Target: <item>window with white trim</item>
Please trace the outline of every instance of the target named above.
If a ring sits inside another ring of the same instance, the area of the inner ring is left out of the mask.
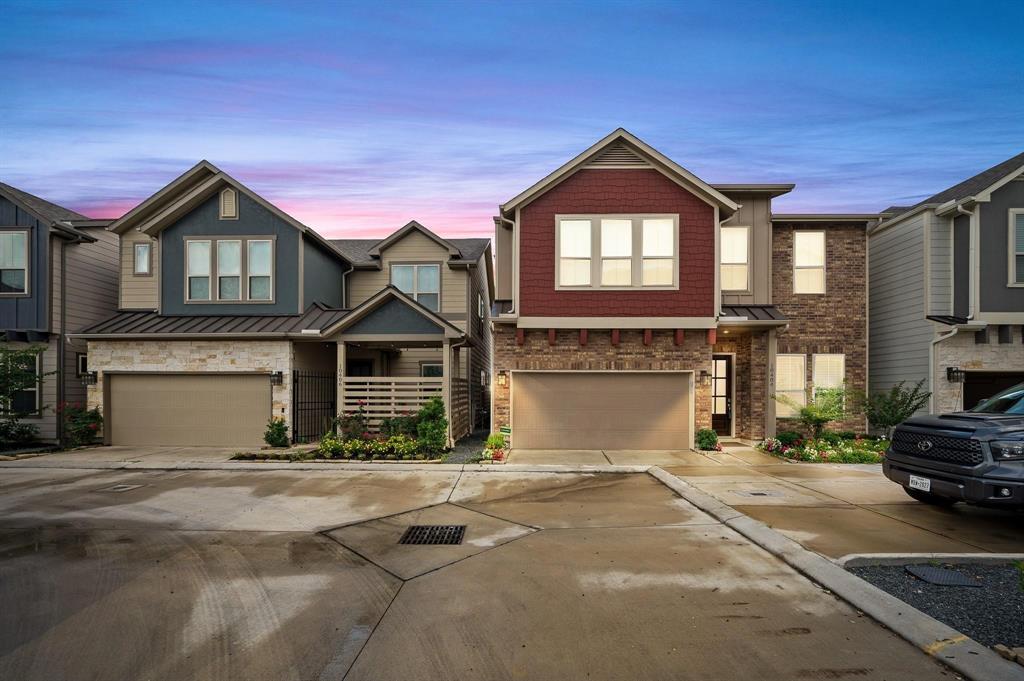
[[[1010,285],[1024,285],[1024,208],[1010,210],[1010,278]]]
[[[0,231],[0,295],[24,295],[28,293],[28,231],[22,230],[18,231]]]
[[[216,244],[217,254],[216,260],[217,276],[217,300],[232,301],[237,301],[241,299],[241,248],[242,242],[238,240],[218,240]]]
[[[440,305],[440,264],[392,264],[391,269],[391,284],[407,295],[434,312],[438,312]]]
[[[797,404],[802,406],[806,405],[806,356],[798,354],[777,354],[776,359],[776,395],[788,397]],[[797,415],[798,410],[780,400],[776,400],[776,413],[778,417],[791,417]]]
[[[186,302],[239,303],[268,303],[274,301],[274,240],[265,238],[223,237],[186,239]]]
[[[585,288],[593,289],[656,288],[674,288],[678,286],[678,215],[657,216],[606,215],[602,216],[567,216],[558,218],[556,226],[556,287],[562,289]]]
[[[743,226],[722,227],[720,241],[721,254],[720,265],[720,279],[722,291],[749,291],[749,240],[750,228]]]
[[[151,248],[152,244],[148,242],[134,244],[133,255],[134,253],[133,274],[141,276],[147,276],[151,274]]]
[[[187,283],[186,300],[191,301],[209,301],[211,296],[210,279],[212,268],[212,261],[211,240],[188,240],[186,244],[186,257]]]
[[[30,386],[14,393],[9,401],[0,402],[0,413],[30,416],[38,416],[40,411],[40,386],[38,381]],[[32,370],[38,378],[41,372],[41,364],[42,352],[25,359],[25,363],[18,369],[18,374],[26,370]],[[0,370],[12,375],[17,367],[13,366],[15,359],[7,360],[12,363],[5,366],[0,366]]]
[[[826,285],[825,280],[825,262],[826,248],[824,231],[818,231],[796,230],[794,234],[794,294],[824,294]]]
[[[812,360],[812,386],[815,396],[819,389],[834,389],[843,387],[845,378],[845,356],[841,354],[814,354]]]
[[[420,366],[420,377],[443,377],[443,363],[422,363]]]
[[[76,353],[76,373],[78,377],[86,376],[89,372],[88,367],[87,353]]]
[[[271,301],[273,297],[273,242],[269,240],[248,240],[247,245],[247,292],[249,301]]]

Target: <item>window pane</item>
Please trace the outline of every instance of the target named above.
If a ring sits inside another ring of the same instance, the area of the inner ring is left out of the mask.
[[[1016,283],[1024,283],[1024,254],[1019,254],[1015,256],[1016,264]]]
[[[674,250],[673,246],[674,240],[674,221],[670,219],[643,219],[643,256],[653,257],[657,256],[668,257],[674,256]]]
[[[776,360],[776,387],[779,392],[798,390],[803,391],[805,387],[805,359],[803,355],[777,355]]]
[[[821,232],[815,232],[795,231],[794,236],[794,264],[798,267],[806,267],[825,266],[825,234]]]
[[[428,292],[439,292],[439,268],[437,265],[417,266],[417,292],[421,293]]]
[[[589,220],[561,220],[560,225],[560,257],[567,258],[591,258],[591,224]]]
[[[642,265],[642,282],[644,286],[671,286],[673,282],[674,259],[644,259]]]
[[[137,274],[150,274],[150,244],[146,243],[136,244],[134,249],[135,255],[134,272]]]
[[[435,312],[439,310],[439,296],[435,293],[431,293],[427,294],[418,294],[416,300],[425,307]]]
[[[824,269],[820,268],[812,268],[810,269],[799,269],[795,271],[794,290],[795,293],[825,293],[825,286]]]
[[[779,417],[787,417],[798,415],[798,410],[780,401],[776,401],[776,415]],[[806,393],[801,389],[800,391],[777,391],[777,394],[784,395],[798,404],[802,406],[806,404]]]
[[[726,414],[726,397],[715,397],[713,403],[713,414]]]
[[[218,295],[219,299],[224,300],[240,300],[240,277],[234,276],[229,277],[220,277]]]
[[[1015,223],[1015,242],[1016,246],[1015,251],[1017,253],[1024,253],[1024,213],[1018,213],[1014,215]]]
[[[723,291],[737,290],[742,291],[748,289],[748,266],[744,264],[736,265],[727,265],[721,265],[721,287]]]
[[[591,261],[588,259],[572,259],[562,258],[560,262],[560,285],[565,286],[584,286],[590,284],[590,275]]]
[[[603,219],[601,223],[601,254],[605,257],[614,257],[618,256],[629,257],[632,253],[632,221],[627,219]]]
[[[27,261],[27,235],[22,232],[0,232],[0,268],[25,268]]]
[[[21,269],[15,270],[0,270],[0,293],[24,293],[26,290],[25,270]]]
[[[443,365],[439,364],[423,364],[421,367],[421,377],[443,377]]]
[[[269,277],[272,272],[272,245],[270,241],[250,241],[248,244],[248,274],[251,276],[264,276]]]
[[[813,380],[815,388],[837,388],[842,387],[844,378],[844,355],[840,354],[830,354],[826,355],[815,355],[813,359]]]
[[[241,275],[241,243],[237,241],[219,241],[217,244],[217,267],[219,275]]]
[[[632,282],[632,259],[604,259],[602,263],[601,286],[630,286]]]
[[[748,228],[744,227],[723,227],[721,230],[721,263],[726,264],[746,264],[748,261]]]
[[[30,414],[37,411],[37,395],[35,389],[31,390],[25,390],[14,393],[11,400],[11,411],[16,414]]]
[[[210,296],[209,281],[209,277],[189,277],[188,282],[189,291],[188,292],[188,298],[191,300],[208,300]]]
[[[200,276],[208,276],[210,273],[210,242],[202,241],[189,241],[187,245],[188,273],[189,277]]]
[[[400,290],[407,293],[411,293],[414,288],[414,267],[405,265],[394,265],[391,269],[392,284]]]
[[[271,300],[271,280],[269,276],[249,276],[249,300]]]

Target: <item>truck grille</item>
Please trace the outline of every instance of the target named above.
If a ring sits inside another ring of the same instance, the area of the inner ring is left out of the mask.
[[[972,466],[982,463],[984,458],[980,441],[972,439],[960,438],[897,429],[894,434],[892,444],[892,450],[900,454],[920,458],[947,462],[955,465]],[[929,442],[932,446],[923,448],[921,442]]]

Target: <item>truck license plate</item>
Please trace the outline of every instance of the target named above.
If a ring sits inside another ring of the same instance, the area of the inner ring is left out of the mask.
[[[915,489],[927,492],[930,492],[931,483],[930,479],[917,476],[911,475],[909,481],[909,487]]]

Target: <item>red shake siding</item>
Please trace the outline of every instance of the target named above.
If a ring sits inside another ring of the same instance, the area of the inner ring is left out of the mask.
[[[519,314],[523,316],[611,316],[615,317],[648,316],[712,317],[715,313],[714,279],[715,275],[714,209],[657,171],[638,170],[580,170],[523,208],[520,217],[520,281]],[[680,238],[680,290],[594,291],[560,291],[555,289],[555,215],[560,214],[679,214]]]

